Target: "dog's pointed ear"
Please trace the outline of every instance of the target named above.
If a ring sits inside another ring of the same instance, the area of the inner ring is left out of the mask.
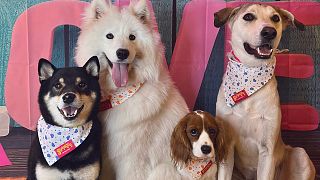
[[[188,137],[187,136],[187,131],[186,133],[188,119],[190,115],[190,113],[183,118],[182,118],[176,126],[172,134],[170,143],[171,151],[171,156],[173,161],[176,166],[180,164],[181,163],[187,163],[187,162],[191,157],[192,150],[191,145],[191,144]]]
[[[276,8],[277,12],[280,14],[282,21],[283,25],[283,29],[285,29],[287,26],[292,25],[296,27],[298,29],[302,31],[306,30],[305,29],[305,25],[297,20],[292,13],[286,10],[278,8]]]
[[[99,78],[99,74],[100,68],[99,60],[97,56],[94,56],[90,58],[83,67],[84,67],[88,74],[94,77]]]
[[[85,18],[87,21],[96,19],[100,19],[108,10],[108,9],[112,7],[112,3],[111,0],[93,0],[90,4],[86,11]]]
[[[214,26],[218,28],[223,26],[225,24],[239,11],[240,7],[235,7],[237,8],[226,8],[222,9],[217,12],[214,13]]]
[[[146,24],[150,22],[151,16],[150,18],[150,13],[148,9],[148,6],[146,0],[134,0],[136,1],[131,1],[129,6],[132,11],[137,18],[141,21]]]
[[[53,76],[55,69],[56,71],[56,67],[51,63],[47,60],[43,58],[42,57],[39,61],[38,66],[38,73],[40,82],[41,82],[48,79]]]

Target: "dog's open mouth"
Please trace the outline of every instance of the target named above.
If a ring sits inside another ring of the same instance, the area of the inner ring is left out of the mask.
[[[128,81],[128,68],[129,64],[127,63],[119,63],[111,62],[106,56],[108,63],[112,70],[112,77],[113,81],[117,87],[122,87],[126,85]]]
[[[256,48],[250,46],[248,43],[244,43],[244,48],[248,54],[253,55],[257,58],[262,59],[269,59],[271,56],[273,52],[273,49],[271,45],[269,44],[262,44],[261,46],[255,47]]]
[[[58,109],[62,115],[63,115],[65,119],[69,120],[73,120],[74,119],[79,115],[82,110],[84,106],[83,104],[80,108],[75,107],[71,106],[68,106],[60,109],[59,107]]]

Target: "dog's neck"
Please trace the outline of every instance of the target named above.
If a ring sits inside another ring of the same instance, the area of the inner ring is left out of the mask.
[[[237,57],[231,52],[228,56],[229,60],[223,80],[225,99],[226,104],[230,107],[234,106],[241,101],[246,99],[258,91],[268,83],[274,76],[274,72],[276,60],[275,59],[267,62],[267,63],[257,67],[250,67],[243,63],[241,59]]]
[[[90,133],[93,125],[92,121],[87,122],[87,123],[77,127],[72,128],[64,127],[57,126],[49,124],[44,120],[42,116],[41,116],[38,122],[37,127],[37,134],[44,158],[45,158],[49,166],[50,166],[82,144],[86,139]]]
[[[208,170],[214,166],[216,166],[215,160],[212,158],[194,158],[193,156],[193,158],[189,160],[187,164],[186,163],[183,169],[185,171],[194,179],[200,179]]]
[[[99,111],[102,111],[110,109],[113,107],[114,107],[123,103],[135,94],[141,88],[144,83],[142,82],[131,85],[128,85],[124,87],[120,87],[114,90],[109,92],[105,98],[105,100],[100,103],[100,107]]]

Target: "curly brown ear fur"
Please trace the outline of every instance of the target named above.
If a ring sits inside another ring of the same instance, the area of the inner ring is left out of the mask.
[[[226,159],[226,157],[228,153],[228,148],[227,143],[229,138],[228,137],[225,131],[225,129],[222,121],[217,118],[215,118],[218,128],[218,133],[215,140],[216,159],[217,163],[219,163]]]
[[[181,163],[187,163],[187,162],[191,157],[192,150],[190,142],[187,136],[186,130],[187,126],[188,118],[186,117],[184,117],[176,126],[172,134],[171,139],[170,145],[171,149],[171,153],[172,159],[175,165],[178,166],[180,162]]]

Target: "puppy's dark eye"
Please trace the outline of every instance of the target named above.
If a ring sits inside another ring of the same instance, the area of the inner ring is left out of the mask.
[[[191,129],[190,133],[191,133],[192,136],[197,136],[198,134],[198,130],[196,129]]]
[[[244,15],[243,18],[245,21],[252,21],[256,18],[255,17],[252,13],[248,13]]]
[[[209,128],[208,131],[210,135],[215,136],[216,134],[216,130],[212,128]]]
[[[134,35],[130,34],[129,37],[130,40],[132,41],[136,39],[136,37]]]
[[[58,90],[60,90],[62,88],[62,84],[61,83],[57,83],[53,86]]]
[[[81,81],[78,85],[79,88],[84,88],[88,85],[86,83],[82,82]]]
[[[115,36],[111,33],[109,33],[105,36],[109,39],[113,39],[114,37]]]
[[[279,22],[280,21],[280,17],[277,15],[273,15],[271,18],[272,21],[275,22]]]

